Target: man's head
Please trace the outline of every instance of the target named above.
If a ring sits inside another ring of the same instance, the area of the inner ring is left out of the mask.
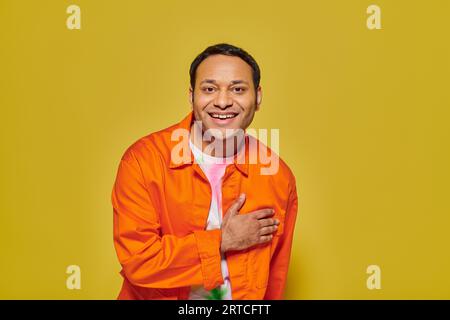
[[[226,129],[245,129],[249,126],[253,119],[255,111],[259,110],[262,97],[260,83],[260,72],[258,64],[247,52],[240,48],[227,44],[217,44],[207,48],[195,58],[190,67],[190,79],[191,85],[189,90],[190,100],[196,120],[202,122],[204,131],[211,129],[220,129],[224,138]]]

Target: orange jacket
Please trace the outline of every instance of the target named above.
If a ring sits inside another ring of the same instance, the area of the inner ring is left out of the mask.
[[[114,245],[122,267],[121,274],[125,278],[118,299],[187,299],[192,285],[203,285],[206,290],[210,290],[223,283],[220,252],[221,230],[205,230],[211,199],[210,184],[198,164],[194,163],[192,153],[187,163],[174,163],[171,158],[171,149],[180,141],[172,141],[171,134],[174,129],[181,128],[189,130],[194,116],[192,112],[179,123],[163,130],[141,138],[127,149],[120,162],[112,194],[114,218]],[[245,214],[262,208],[273,208],[280,225],[270,242],[239,251],[230,251],[226,253],[233,299],[283,299],[297,210],[297,194],[294,176],[285,163],[280,159],[278,172],[273,175],[260,175],[262,164],[240,163],[235,159],[234,163],[227,166],[222,184],[222,208],[224,214],[240,193],[246,193],[246,200],[239,214]],[[251,147],[248,142],[251,137],[246,135],[246,160]]]

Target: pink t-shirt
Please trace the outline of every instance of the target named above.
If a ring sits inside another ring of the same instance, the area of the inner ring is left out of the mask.
[[[212,157],[204,153],[189,140],[189,144],[195,159],[210,182],[212,192],[212,196],[209,214],[208,217],[206,230],[219,229],[221,228],[222,218],[222,179],[227,165],[232,162],[233,157],[225,158]],[[224,292],[224,300],[232,300],[231,287],[226,259],[225,255],[222,255],[221,265],[221,269],[224,282],[220,287]],[[189,298],[191,300],[205,300],[210,293],[201,286],[192,286]]]

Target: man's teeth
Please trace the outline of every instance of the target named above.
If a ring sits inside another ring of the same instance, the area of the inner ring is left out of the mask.
[[[210,114],[213,118],[222,119],[233,118],[238,114]]]

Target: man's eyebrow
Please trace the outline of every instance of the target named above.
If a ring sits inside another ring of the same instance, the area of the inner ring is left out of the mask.
[[[243,83],[248,85],[248,82],[243,80],[232,80],[231,83],[232,85],[236,84]],[[201,81],[200,84],[205,83],[211,83],[216,84],[217,82],[213,79],[205,79]]]
[[[235,80],[231,81],[231,84],[236,84],[243,83],[248,85],[248,82],[243,80]]]
[[[202,80],[200,83],[200,84],[205,83],[211,83],[215,84],[217,82],[213,79],[204,79],[206,80]]]

